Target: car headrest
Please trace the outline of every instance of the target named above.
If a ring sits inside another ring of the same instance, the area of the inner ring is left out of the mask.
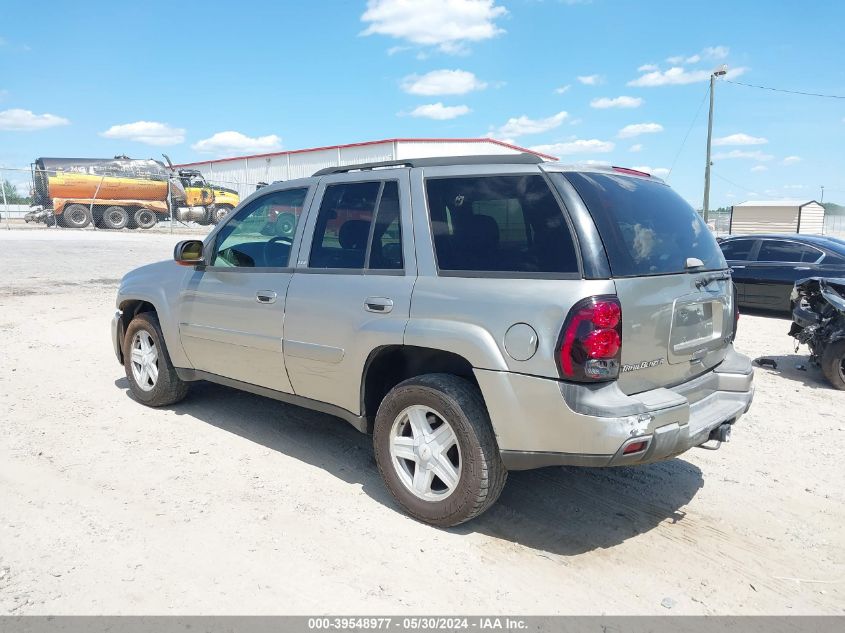
[[[494,248],[498,246],[500,237],[498,224],[492,217],[484,215],[472,215],[467,218],[465,229],[465,237],[479,250],[483,250],[487,248]]]
[[[341,227],[338,234],[338,240],[342,249],[361,250],[365,250],[369,234],[370,223],[363,220],[347,220]]]

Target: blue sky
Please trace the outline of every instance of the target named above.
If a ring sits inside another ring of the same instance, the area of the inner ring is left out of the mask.
[[[695,206],[701,206],[707,112],[707,75],[726,63],[732,80],[800,91],[845,95],[845,2],[661,2],[610,0],[396,0],[308,2],[56,2],[46,11],[27,1],[5,0],[0,30],[0,166],[26,166],[39,155],[160,157],[162,151],[179,161],[397,137],[494,137],[555,154],[567,162],[596,161],[648,169],[664,177]],[[819,198],[819,185],[825,185],[825,200],[845,202],[845,99],[826,99],[767,91],[721,82],[717,83],[712,207],[755,198]]]

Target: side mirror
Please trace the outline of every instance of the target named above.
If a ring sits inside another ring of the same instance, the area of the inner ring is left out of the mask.
[[[174,249],[174,259],[179,265],[190,266],[194,266],[203,262],[203,242],[199,240],[185,240],[178,242]]]

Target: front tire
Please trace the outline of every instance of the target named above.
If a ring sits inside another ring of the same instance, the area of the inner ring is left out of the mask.
[[[446,374],[427,374],[404,381],[390,391],[379,406],[374,429],[374,452],[380,473],[392,495],[408,514],[418,520],[439,527],[450,527],[472,519],[487,510],[498,498],[504,486],[507,475],[481,393],[476,386],[457,376]]]
[[[232,206],[228,205],[220,205],[215,207],[211,215],[212,224],[217,224],[226,218],[229,213],[233,208]]]
[[[165,406],[181,401],[187,395],[188,385],[178,377],[168,354],[156,313],[146,312],[135,316],[127,328],[123,344],[124,367],[131,392],[135,399],[151,407]]]
[[[821,369],[826,378],[834,388],[841,390],[845,390],[845,340],[839,340],[827,346],[822,354],[821,363]]]

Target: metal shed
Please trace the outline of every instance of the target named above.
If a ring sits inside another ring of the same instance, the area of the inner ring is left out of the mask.
[[[816,201],[777,200],[773,201],[748,201],[732,206],[729,234],[793,233],[814,234],[823,234],[825,210],[823,206]]]
[[[310,176],[318,170],[329,167],[414,158],[487,154],[501,155],[506,154],[533,153],[547,160],[557,160],[554,157],[490,138],[449,139],[425,138],[397,138],[381,140],[228,158],[219,158],[206,161],[181,164],[175,167],[199,169],[208,181],[236,189],[242,197],[254,191],[257,184]]]

